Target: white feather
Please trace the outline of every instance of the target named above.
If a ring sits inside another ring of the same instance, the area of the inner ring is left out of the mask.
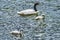
[[[38,16],[34,19],[42,19],[44,17],[42,16]]]
[[[16,30],[14,31],[9,32],[12,33],[18,33],[19,35],[20,32]]]
[[[39,19],[43,20],[45,18],[45,14],[40,15],[42,16],[38,16],[35,18],[36,20]]]
[[[40,11],[36,11],[32,9],[26,9],[28,10],[24,10],[16,13],[20,14],[18,15],[27,15],[36,14]]]

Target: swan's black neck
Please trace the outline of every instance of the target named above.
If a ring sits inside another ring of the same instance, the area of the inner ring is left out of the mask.
[[[38,4],[39,3],[35,3],[34,6],[34,10],[37,11],[36,7]]]

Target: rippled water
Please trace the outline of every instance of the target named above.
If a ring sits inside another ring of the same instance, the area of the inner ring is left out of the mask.
[[[15,30],[20,30],[18,31],[23,30],[24,34],[23,38],[20,40],[60,40],[60,0],[0,0],[0,40],[18,40],[13,37],[11,37],[11,35],[9,33],[10,31]],[[35,20],[33,19],[37,16],[34,15],[26,17],[28,16],[25,16],[25,17],[17,15],[17,11],[19,11],[30,8],[33,8],[33,4],[36,2],[39,1],[40,3],[39,7],[38,5],[37,8],[40,12],[39,15],[41,14],[45,14],[45,22],[41,23],[40,20]]]

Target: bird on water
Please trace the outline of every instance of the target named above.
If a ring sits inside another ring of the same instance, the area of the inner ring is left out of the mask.
[[[22,37],[23,36],[22,32],[15,30],[13,31],[12,31],[9,33],[17,37]]]
[[[37,14],[39,11],[38,12],[36,6],[40,4],[37,2],[34,4],[34,9],[29,9],[23,10],[19,12],[16,12],[20,15],[24,15],[22,16],[26,15],[30,15]]]

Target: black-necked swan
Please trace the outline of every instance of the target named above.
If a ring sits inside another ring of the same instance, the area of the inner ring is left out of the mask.
[[[36,6],[40,4],[39,3],[35,3],[34,5],[34,9],[29,9],[23,10],[19,12],[16,12],[20,15],[29,15],[36,14],[40,11],[37,11]]]

